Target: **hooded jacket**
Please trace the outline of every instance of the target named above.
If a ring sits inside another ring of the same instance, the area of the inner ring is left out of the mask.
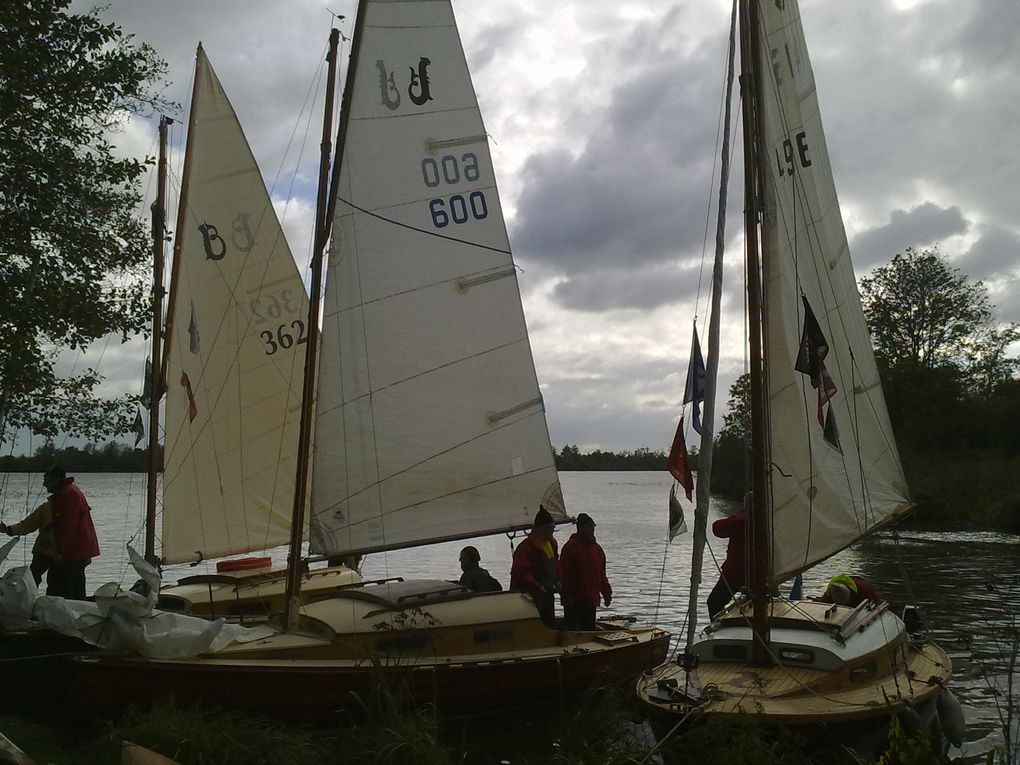
[[[589,540],[574,532],[564,545],[560,557],[561,586],[564,603],[574,608],[597,608],[600,604],[600,598],[612,598],[612,589],[606,574],[606,557],[603,549],[593,538]]]

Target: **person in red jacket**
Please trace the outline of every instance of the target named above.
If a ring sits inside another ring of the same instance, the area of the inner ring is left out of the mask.
[[[570,630],[596,630],[596,611],[601,600],[607,608],[612,600],[612,589],[606,574],[606,557],[603,549],[595,539],[595,523],[587,513],[580,513],[576,519],[577,530],[564,545],[560,556],[561,598],[563,604],[565,627]]]
[[[543,623],[550,627],[555,627],[555,611],[554,594],[558,586],[558,545],[553,536],[555,525],[551,514],[541,506],[536,515],[532,530],[522,543],[514,550],[510,579],[510,590],[522,591],[531,595],[537,604]]]
[[[81,600],[85,599],[85,567],[100,554],[96,532],[90,514],[90,508],[83,494],[74,484],[74,479],[67,477],[62,467],[54,466],[44,474],[43,482],[50,495],[48,499],[20,523],[9,525],[0,524],[0,531],[12,536],[29,534],[34,531],[40,532],[33,547],[33,558],[30,568],[37,585],[46,573],[48,595]]]
[[[732,515],[715,521],[712,526],[713,534],[718,537],[728,539],[726,557],[721,567],[720,578],[708,596],[707,605],[710,618],[714,620],[739,589],[747,585],[746,556],[746,538],[748,523],[748,516],[752,503],[752,496],[749,491],[744,498],[744,506],[742,510]]]

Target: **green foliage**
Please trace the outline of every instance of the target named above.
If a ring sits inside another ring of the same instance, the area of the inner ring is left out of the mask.
[[[748,470],[747,462],[750,445],[751,423],[750,400],[750,374],[743,374],[734,382],[729,391],[728,411],[724,418],[724,425],[716,439],[711,478],[711,489],[712,493],[734,500],[740,500],[746,491]]]
[[[90,443],[83,448],[69,447],[59,449],[49,441],[36,450],[33,456],[18,456],[8,455],[0,456],[0,472],[43,472],[55,464],[62,466],[70,473],[103,472],[148,472],[148,449],[134,449],[124,444],[116,442],[109,442],[102,446]]]
[[[139,181],[148,161],[118,157],[110,136],[133,114],[143,114],[168,105],[157,94],[166,66],[148,45],[135,45],[117,26],[100,23],[97,9],[81,16],[65,12],[70,0],[24,0],[0,5],[0,251],[0,421],[0,427],[29,427],[37,434],[51,436],[60,431],[92,438],[128,430],[131,414],[128,400],[99,400],[93,392],[102,379],[93,369],[61,377],[54,365],[59,350],[82,348],[111,332],[127,335],[145,330],[150,302],[145,275],[150,250],[147,229],[135,215],[141,199]]]
[[[565,471],[666,471],[667,455],[662,451],[652,451],[646,448],[618,453],[598,450],[582,454],[576,445],[565,445],[561,451],[554,454],[557,469]]]
[[[998,324],[993,321],[993,309],[983,282],[972,282],[936,248],[918,252],[909,248],[903,253],[897,254],[888,265],[877,268],[860,282],[861,294],[877,358],[881,366],[891,370],[903,365],[917,369],[956,368],[969,392],[978,395],[990,395],[997,385],[1013,377],[1020,362],[1006,353],[1010,345],[1020,339],[1020,329],[1014,324]]]
[[[701,762],[736,763],[743,765],[790,765],[803,763],[804,742],[796,733],[776,726],[758,725],[749,720],[745,723],[718,722],[714,721],[692,726],[681,734],[666,742],[662,748],[663,758],[668,763]],[[835,765],[838,760],[826,759],[830,765]]]
[[[200,706],[180,708],[170,702],[148,711],[129,710],[119,722],[108,727],[97,749],[97,762],[114,762],[122,740],[126,740],[154,750],[179,762],[191,765],[252,765],[256,763],[292,764],[329,762],[327,745],[330,741],[309,728],[279,723],[236,713],[208,709]]]
[[[881,755],[876,761],[874,765],[928,765],[939,762],[941,758],[933,746],[931,737],[925,730],[909,736],[903,729],[898,719],[894,718],[890,724],[885,751]]]

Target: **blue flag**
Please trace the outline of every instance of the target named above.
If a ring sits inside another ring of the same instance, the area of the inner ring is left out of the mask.
[[[693,331],[693,336],[690,361],[687,376],[683,404],[692,403],[692,426],[699,436],[702,432],[701,411],[700,407],[704,399],[706,380],[706,370],[696,329],[696,326]]]

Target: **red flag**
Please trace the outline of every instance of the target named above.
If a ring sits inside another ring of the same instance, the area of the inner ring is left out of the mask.
[[[684,424],[683,417],[681,417],[673,442],[667,463],[668,469],[677,482],[684,487],[686,496],[689,501],[693,501],[694,482],[692,472],[690,468],[684,436]]]
[[[189,422],[194,420],[198,413],[198,409],[195,400],[190,380],[186,373],[182,373],[180,384],[186,388],[189,405]]]

